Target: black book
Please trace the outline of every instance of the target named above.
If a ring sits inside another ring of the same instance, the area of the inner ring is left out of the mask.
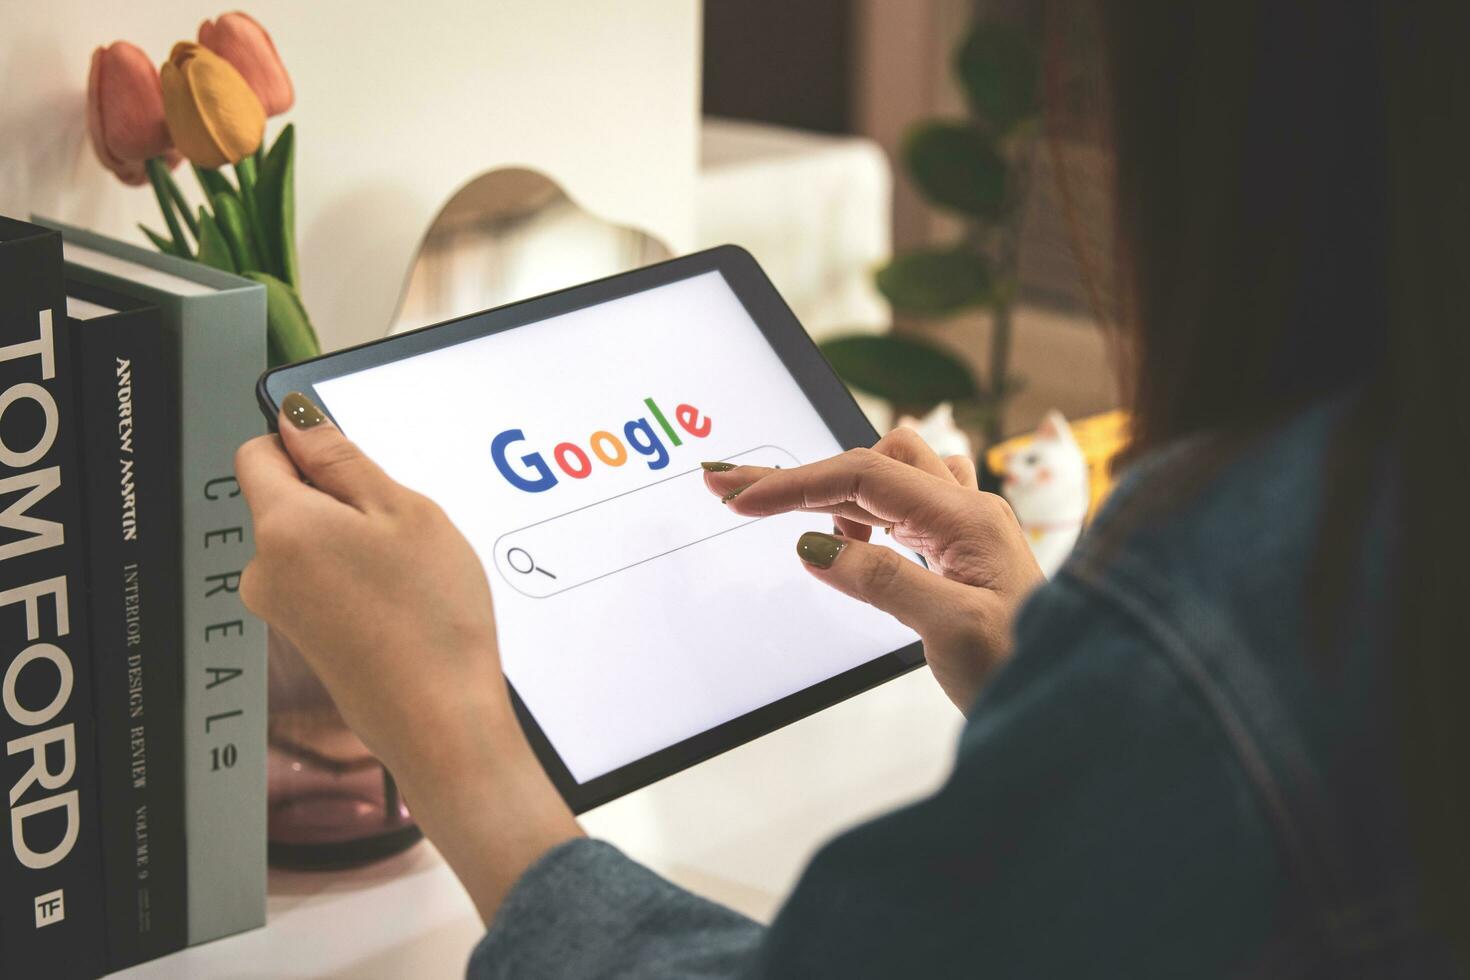
[[[68,322],[78,385],[90,622],[95,677],[99,806],[109,970],[117,970],[185,947],[187,923],[183,769],[182,622],[177,596],[180,587],[179,464],[172,428],[176,408],[160,312],[156,306],[69,277],[66,282]]]
[[[0,855],[0,977],[90,978],[101,974],[105,965],[93,707],[73,366],[65,317],[61,235],[55,231],[0,217],[0,672],[0,741],[6,748],[0,767],[9,816]]]

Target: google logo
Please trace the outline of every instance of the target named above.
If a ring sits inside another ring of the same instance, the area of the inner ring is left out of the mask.
[[[611,431],[599,430],[592,433],[586,441],[592,455],[570,440],[554,445],[551,455],[560,471],[572,479],[586,479],[593,471],[592,456],[609,467],[620,467],[629,461],[628,446],[645,458],[650,470],[657,470],[669,465],[669,453],[649,420],[642,417],[626,422],[622,428],[623,440]],[[514,443],[526,441],[522,429],[507,429],[495,436],[491,444],[491,454],[496,467],[511,485],[526,492],[544,492],[560,481],[539,451],[520,456],[519,461],[530,473],[518,472],[507,459],[507,451]],[[711,432],[711,420],[690,404],[679,404],[673,412],[680,428],[690,436],[701,439]],[[672,446],[682,446],[682,439],[652,398],[646,398],[643,403]]]

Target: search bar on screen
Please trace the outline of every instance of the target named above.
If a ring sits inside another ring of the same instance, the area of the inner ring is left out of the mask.
[[[494,544],[493,557],[498,572],[516,591],[533,598],[549,597],[609,576],[757,521],[718,505],[703,483],[702,470],[697,468],[501,535]],[[726,458],[731,464],[789,468],[799,464],[790,453],[776,446],[763,446]]]

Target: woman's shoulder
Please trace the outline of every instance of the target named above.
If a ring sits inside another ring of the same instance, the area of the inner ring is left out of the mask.
[[[1338,435],[1354,416],[1341,401],[1322,403],[1224,454],[1196,445],[1178,445],[1137,463],[1108,508],[1052,582],[1038,591],[1018,620],[1016,657],[997,680],[994,704],[1017,704],[1047,684],[1071,691],[1070,704],[1090,695],[1114,699],[1128,726],[1156,722],[1162,745],[1172,730],[1222,750],[1200,764],[1227,766],[1248,787],[1254,813],[1267,825],[1292,885],[1313,896],[1330,895],[1313,915],[1353,914],[1370,905],[1392,919],[1386,933],[1406,922],[1384,896],[1397,895],[1406,864],[1392,846],[1399,816],[1380,791],[1391,763],[1370,748],[1390,744],[1382,730],[1387,618],[1386,555],[1392,530],[1390,490],[1382,468],[1357,474],[1367,505],[1335,560],[1345,566],[1336,600],[1323,604],[1323,527],[1333,502]],[[1337,640],[1330,651],[1316,650],[1321,617],[1331,618]]]
[[[1229,439],[1206,435],[1183,439],[1140,458],[1124,472],[1113,495],[1079,543],[1072,564],[1085,576],[1107,567],[1115,557],[1127,563],[1141,562],[1186,574],[1186,579],[1200,586],[1238,584],[1241,565],[1272,558],[1269,564],[1251,569],[1253,579],[1295,585],[1303,563],[1315,549],[1322,515],[1334,491],[1368,489],[1384,483],[1381,465],[1370,472],[1340,473],[1333,463],[1342,443],[1337,437],[1355,422],[1354,402],[1344,396],[1318,402],[1277,424],[1248,435]],[[1333,487],[1338,479],[1353,481],[1352,487]]]
[[[1231,446],[1199,439],[1172,446],[1139,461],[1123,479],[1116,494],[1057,577],[1094,604],[1119,610],[1150,638],[1151,645],[1200,686],[1240,699],[1239,710],[1254,716],[1284,715],[1314,743],[1333,734],[1322,729],[1357,713],[1360,703],[1343,700],[1344,688],[1322,685],[1322,638],[1339,637],[1333,651],[1337,676],[1362,681],[1353,691],[1372,692],[1371,678],[1383,669],[1391,591],[1386,580],[1393,525],[1389,447],[1346,455],[1344,430],[1358,418],[1349,399],[1321,401],[1275,427]],[[1340,522],[1341,504],[1356,498],[1351,524]],[[1283,726],[1276,718],[1259,717],[1262,726]],[[1348,458],[1367,462],[1356,469],[1343,468]]]
[[[1254,667],[1297,696],[1315,696],[1313,645],[1329,634],[1352,634],[1347,660],[1354,669],[1370,671],[1379,667],[1388,614],[1385,576],[1392,535],[1392,487],[1387,446],[1347,452],[1358,416],[1350,399],[1336,398],[1316,403],[1278,425],[1233,443],[1207,438],[1187,440],[1142,458],[1124,475],[1115,494],[1059,575],[1103,603],[1125,609],[1164,647],[1190,650],[1222,684],[1245,683],[1241,675]],[[1355,519],[1344,525],[1342,514],[1350,511]]]

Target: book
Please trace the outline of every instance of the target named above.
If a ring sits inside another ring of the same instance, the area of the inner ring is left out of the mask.
[[[0,862],[0,977],[88,978],[104,969],[103,914],[98,881],[100,877],[90,648],[88,644],[81,504],[73,368],[65,325],[61,237],[54,231],[0,217],[0,672],[0,740],[7,749],[0,763],[8,810],[6,842]]]
[[[67,320],[77,380],[89,622],[92,643],[98,766],[97,782],[108,970],[117,970],[179,950],[187,943],[187,924],[183,770],[182,627],[178,597],[180,556],[177,446],[169,431],[176,404],[166,363],[162,321],[156,307],[92,284],[66,281]]]
[[[68,276],[157,306],[164,328],[166,364],[175,383],[178,405],[173,424],[180,463],[182,656],[183,664],[185,838],[188,939],[190,946],[264,924],[266,859],[266,636],[264,626],[245,610],[238,593],[241,572],[253,552],[248,512],[233,472],[235,448],[265,429],[254,401],[254,383],[266,364],[265,288],[249,280],[82,230],[42,221],[61,232]]]

